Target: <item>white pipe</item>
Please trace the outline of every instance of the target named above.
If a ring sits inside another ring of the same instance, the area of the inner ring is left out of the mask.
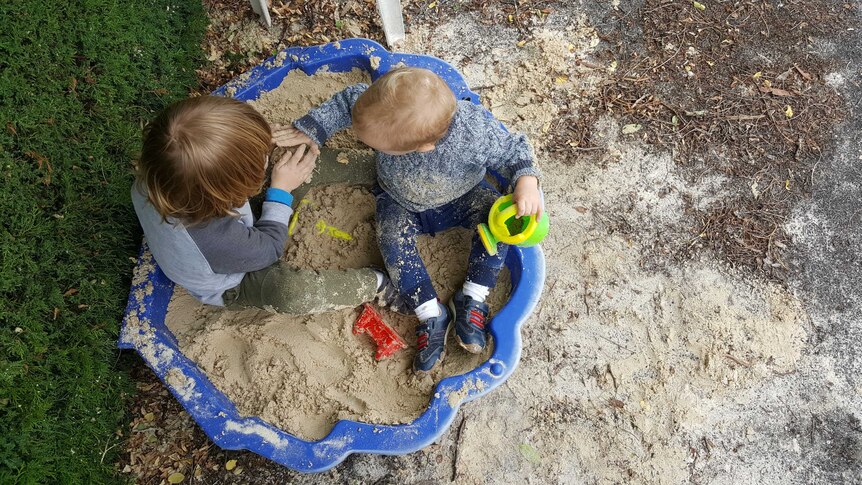
[[[253,9],[255,13],[262,17],[267,26],[267,27],[271,27],[271,20],[268,9],[268,0],[250,0]]]
[[[376,0],[377,8],[382,20],[384,32],[388,46],[391,48],[397,43],[405,38],[405,34],[402,11],[400,0]]]

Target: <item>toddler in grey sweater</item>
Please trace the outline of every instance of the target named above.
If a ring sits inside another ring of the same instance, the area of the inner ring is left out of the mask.
[[[509,179],[514,189],[513,198],[520,216],[541,215],[543,208],[532,150],[524,135],[509,133],[482,107],[466,101],[457,101],[445,81],[431,71],[417,68],[398,68],[384,75],[371,85],[359,84],[348,87],[295,122],[293,130],[284,130],[277,140],[283,146],[307,144],[317,147],[337,132],[351,126],[359,140],[376,150],[378,184],[376,188],[378,240],[387,270],[408,306],[412,306],[420,322],[417,328],[417,351],[413,369],[420,373],[431,372],[443,358],[449,327],[454,323],[457,342],[470,353],[482,352],[486,342],[487,296],[505,260],[506,248],[502,244],[495,256],[488,255],[478,237],[474,235],[465,284],[455,295],[447,308],[440,303],[416,246],[416,237],[421,234],[432,234],[453,227],[475,228],[477,224],[486,221],[491,206],[500,194],[484,180],[487,170],[492,169]]]

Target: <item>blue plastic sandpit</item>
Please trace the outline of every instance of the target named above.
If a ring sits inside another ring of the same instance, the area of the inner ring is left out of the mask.
[[[129,298],[118,344],[121,349],[135,349],[165,384],[214,443],[225,449],[247,449],[292,469],[303,472],[321,472],[334,467],[352,453],[404,454],[419,450],[436,441],[453,421],[460,405],[484,395],[504,382],[518,365],[521,349],[520,329],[538,302],[545,279],[544,256],[539,246],[528,248],[510,247],[506,262],[510,272],[513,291],[508,302],[491,320],[490,328],[495,344],[493,353],[487,361],[468,373],[443,379],[437,386],[427,410],[412,423],[401,425],[376,425],[344,420],[338,422],[324,439],[312,442],[305,441],[277,428],[257,417],[242,417],[232,402],[210,382],[202,370],[181,352],[173,335],[164,323],[174,285],[158,267],[144,243],[135,269]],[[478,95],[469,90],[462,76],[446,62],[427,56],[391,53],[375,42],[362,39],[351,39],[316,47],[287,49],[283,64],[272,58],[253,70],[242,81],[234,80],[214,92],[223,96],[230,90],[234,98],[246,101],[256,99],[263,93],[279,86],[290,71],[298,68],[310,75],[324,67],[331,72],[343,72],[358,68],[368,71],[373,80],[398,64],[430,69],[445,79],[458,98],[478,103]]]

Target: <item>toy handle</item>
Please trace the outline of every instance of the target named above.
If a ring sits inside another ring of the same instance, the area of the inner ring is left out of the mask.
[[[507,244],[514,245],[520,244],[526,241],[532,234],[538,226],[537,218],[533,216],[522,216],[530,218],[527,225],[519,234],[508,236],[504,242]],[[514,204],[499,212],[498,217],[501,221],[505,221],[517,215],[518,207]]]

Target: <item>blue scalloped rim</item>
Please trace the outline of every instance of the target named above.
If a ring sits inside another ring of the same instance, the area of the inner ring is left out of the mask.
[[[338,422],[324,439],[313,442],[305,441],[275,427],[259,418],[241,416],[232,402],[210,382],[201,369],[180,352],[175,338],[165,324],[165,317],[174,286],[158,267],[144,244],[139,257],[118,344],[121,349],[135,349],[171,391],[214,443],[225,449],[247,449],[292,469],[303,472],[321,472],[334,467],[352,453],[405,454],[421,449],[438,439],[454,419],[460,405],[486,394],[506,380],[518,365],[521,349],[520,328],[538,303],[545,277],[544,256],[539,246],[528,248],[511,247],[506,262],[511,274],[513,291],[508,302],[491,320],[490,329],[496,345],[490,359],[468,373],[443,379],[437,386],[429,408],[412,423],[401,425],[375,425],[343,420]],[[390,53],[377,43],[363,39],[350,39],[317,47],[287,49],[283,63],[278,63],[275,56],[252,70],[245,79],[232,81],[215,91],[215,95],[225,95],[230,88],[233,97],[242,100],[256,99],[262,93],[278,87],[289,71],[299,68],[309,75],[324,67],[333,72],[345,72],[357,67],[368,71],[374,79],[399,63],[433,70],[446,80],[458,98],[478,103],[478,95],[469,90],[462,76],[449,64],[430,56]],[[377,69],[372,69],[372,57],[380,58],[374,62]]]

